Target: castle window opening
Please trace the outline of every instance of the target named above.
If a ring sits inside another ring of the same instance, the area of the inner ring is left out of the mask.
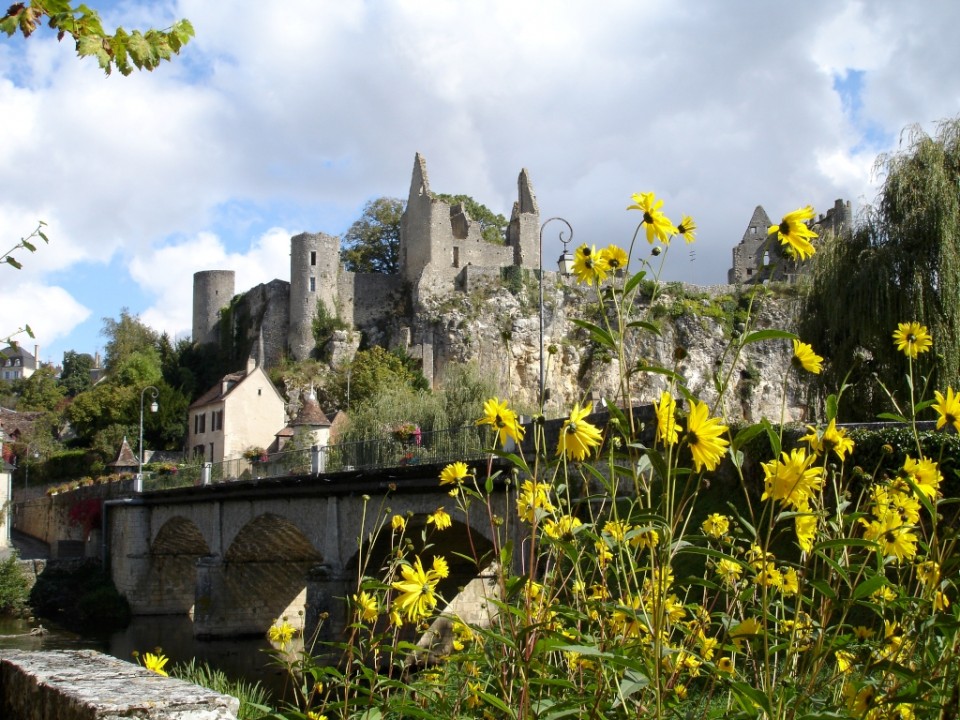
[[[459,256],[460,254],[458,246],[453,246],[453,267],[460,267],[460,260]]]
[[[316,278],[311,276],[309,280],[309,288],[310,292],[315,292],[316,290]]]
[[[750,230],[750,234],[753,235],[757,234],[757,228],[755,227],[751,227]]]
[[[315,267],[316,263],[316,251],[311,251],[310,254],[310,265]]]
[[[769,251],[765,251],[761,259],[761,266],[765,267],[770,264],[770,255]]]

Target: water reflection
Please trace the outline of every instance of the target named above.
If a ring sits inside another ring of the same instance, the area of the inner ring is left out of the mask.
[[[170,665],[187,662],[194,658],[224,672],[228,677],[260,682],[274,697],[282,697],[286,678],[267,652],[271,646],[265,638],[250,638],[207,640],[201,641],[194,638],[191,619],[184,616],[135,617],[125,630],[106,634],[70,632],[44,620],[31,621],[0,617],[0,647],[29,650],[93,649],[133,663],[133,652],[153,652],[159,647],[170,660]],[[41,625],[47,631],[42,634],[30,634]]]

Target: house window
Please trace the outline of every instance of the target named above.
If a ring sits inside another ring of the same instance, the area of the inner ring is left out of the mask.
[[[204,413],[198,413],[195,417],[195,421],[194,434],[201,434],[205,433],[205,419],[206,417]]]
[[[316,290],[316,278],[311,276],[309,280],[309,288],[310,292],[315,292]]]
[[[223,409],[212,412],[211,419],[211,431],[218,431],[222,430],[223,426]]]
[[[316,263],[316,251],[311,251],[310,254],[310,265],[315,267]]]

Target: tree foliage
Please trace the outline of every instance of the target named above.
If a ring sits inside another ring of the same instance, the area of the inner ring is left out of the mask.
[[[130,75],[134,69],[154,70],[163,60],[169,61],[195,34],[191,23],[185,19],[178,20],[165,30],[149,29],[144,32],[137,30],[130,32],[119,26],[112,34],[105,31],[98,13],[84,4],[73,6],[69,0],[30,0],[12,4],[0,21],[0,30],[10,37],[19,31],[25,38],[30,37],[44,21],[56,32],[59,41],[68,35],[73,39],[79,57],[94,56],[107,76],[115,68],[124,75]]]
[[[144,324],[137,315],[131,314],[128,308],[122,308],[119,319],[103,318],[103,326],[100,334],[108,339],[105,346],[105,368],[109,374],[114,375],[134,353],[153,355],[158,365],[160,360],[157,348],[159,337],[155,330]]]
[[[463,204],[468,216],[480,225],[481,235],[485,241],[494,244],[501,245],[505,243],[508,220],[501,214],[494,213],[486,206],[467,195],[459,194],[460,195],[438,194],[438,198],[452,205]]]
[[[405,203],[395,198],[381,197],[366,204],[360,218],[352,224],[343,237],[343,246],[341,250],[341,259],[347,270],[362,273],[396,274],[399,270],[400,225]]]
[[[64,353],[63,364],[59,384],[68,396],[72,397],[91,388],[93,384],[91,373],[95,365],[94,357],[87,353],[81,353],[71,350]]]
[[[40,366],[30,377],[19,380],[19,394],[18,411],[54,411],[63,399],[65,392],[63,388],[58,385],[53,368],[49,366]]]
[[[832,361],[823,379],[829,392],[834,392],[848,372],[850,399],[843,406],[863,416],[874,417],[884,393],[874,380],[876,376],[887,387],[898,387],[907,367],[906,358],[894,348],[892,333],[900,322],[917,321],[927,326],[933,335],[936,352],[919,360],[920,372],[939,386],[956,385],[960,374],[960,348],[956,341],[960,327],[960,198],[960,117],[941,122],[932,137],[916,125],[906,129],[903,149],[877,158],[877,169],[885,179],[874,203],[863,210],[852,236],[825,242],[815,257],[812,283],[805,297],[801,323],[801,334]]]

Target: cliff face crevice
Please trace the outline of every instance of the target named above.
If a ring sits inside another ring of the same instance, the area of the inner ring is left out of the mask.
[[[812,422],[813,412],[808,405],[806,379],[792,368],[793,347],[789,340],[777,339],[748,343],[737,350],[736,336],[762,329],[793,330],[796,300],[762,293],[755,298],[750,316],[717,313],[718,302],[707,297],[692,301],[670,291],[636,309],[632,319],[646,319],[659,328],[659,334],[639,327],[628,331],[624,361],[631,373],[629,390],[634,402],[655,402],[670,382],[665,374],[643,368],[661,368],[679,373],[689,391],[731,420],[755,421],[764,416],[774,422]],[[430,355],[435,383],[441,383],[447,366],[475,361],[481,370],[515,406],[529,410],[536,408],[540,373],[540,325],[538,299],[492,286],[478,291],[425,299],[414,317],[411,336],[417,351]],[[576,286],[555,284],[544,291],[543,356],[548,417],[565,413],[573,403],[587,400],[621,402],[620,361],[572,320],[580,319],[603,326],[595,291]],[[720,396],[718,385],[726,388]]]

